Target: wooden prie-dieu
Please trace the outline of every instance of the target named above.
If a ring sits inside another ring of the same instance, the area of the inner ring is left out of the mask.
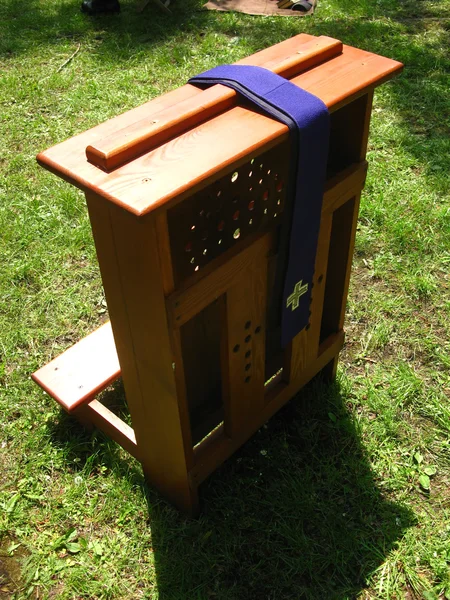
[[[343,324],[360,196],[368,169],[365,159],[374,87],[394,76],[403,66],[398,62],[344,45],[338,40],[301,34],[240,61],[244,64],[266,67],[322,99],[331,114],[330,146],[308,325],[283,349],[277,340],[278,323],[267,317],[276,290],[275,281],[279,234],[286,198],[290,149],[288,127],[254,109],[230,89],[218,84],[205,90],[188,84],[39,154],[38,163],[85,192],[110,318],[108,322],[34,374],[33,379],[84,424],[97,426],[140,461],[148,481],[183,512],[198,512],[198,485],[321,370],[333,378],[344,339]],[[125,423],[94,397],[121,376],[133,427]]]

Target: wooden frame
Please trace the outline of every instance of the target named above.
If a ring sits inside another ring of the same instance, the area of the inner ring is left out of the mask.
[[[288,147],[286,127],[237,104],[236,94],[218,85],[205,93],[189,85],[39,155],[41,164],[86,191],[86,198],[111,322],[35,373],[32,377],[83,423],[98,426],[141,462],[147,479],[171,502],[189,515],[199,512],[198,485],[320,370],[332,379],[344,339],[343,326],[360,196],[367,169],[365,159],[374,86],[401,70],[399,63],[341,45],[340,41],[303,34],[242,61],[271,68],[321,97],[330,108],[332,124],[327,183],[324,195],[309,324],[284,351],[275,344],[277,325],[268,321],[279,226],[283,209]],[[131,428],[95,399],[97,392],[121,375],[132,422]],[[94,356],[101,357],[101,369],[95,366]],[[214,139],[222,139],[224,143],[210,146]]]

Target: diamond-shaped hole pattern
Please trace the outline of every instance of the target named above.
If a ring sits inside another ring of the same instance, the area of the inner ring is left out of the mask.
[[[208,263],[231,248],[251,234],[278,226],[281,221],[280,216],[283,211],[288,177],[289,145],[285,143],[249,161],[238,168],[234,168],[227,174],[212,184],[188,198],[169,211],[168,218],[172,257],[176,283],[199,271]]]

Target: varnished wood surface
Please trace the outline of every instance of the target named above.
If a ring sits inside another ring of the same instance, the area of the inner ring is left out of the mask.
[[[238,94],[229,88],[221,85],[215,85],[180,102],[176,106],[172,105],[145,118],[113,133],[86,148],[86,155],[89,161],[108,172],[180,134],[236,105],[239,100]],[[300,50],[291,43],[280,56],[275,45],[271,50],[274,55],[270,60],[267,50],[246,58],[236,63],[257,66],[261,65],[279,75],[289,78],[340,54],[342,50],[342,42],[325,36],[321,36],[302,44]]]
[[[110,323],[108,322],[98,329],[71,347],[32,375],[33,380],[62,405],[64,409],[70,412],[77,408],[80,404],[90,401],[102,390],[120,376],[120,368]]]
[[[126,127],[145,117],[148,105],[84,133],[40,154],[37,160],[44,166],[84,190],[91,190],[135,214],[140,215],[163,208],[168,208],[227,172],[232,166],[247,161],[249,155],[257,155],[266,149],[283,141],[288,136],[287,127],[267,117],[242,107],[235,107],[201,124],[128,163],[108,174],[87,161],[85,148],[112,134],[116,129]],[[333,112],[394,75],[402,69],[401,63],[344,45],[341,54],[293,78],[293,82],[321,98]],[[158,106],[163,109],[182,101],[191,95],[192,86],[184,86],[159,100],[157,105],[152,104],[152,111]],[[311,40],[311,36],[299,36],[274,47],[277,52],[285,51],[285,43],[291,45],[297,41],[300,45]]]

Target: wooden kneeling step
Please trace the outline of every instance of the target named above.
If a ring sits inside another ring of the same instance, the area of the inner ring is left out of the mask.
[[[108,322],[67,350],[56,358],[33,374],[32,379],[37,383],[67,411],[72,412],[82,404],[91,402],[96,395],[104,389],[120,376],[121,372],[112,331],[111,324]]]

